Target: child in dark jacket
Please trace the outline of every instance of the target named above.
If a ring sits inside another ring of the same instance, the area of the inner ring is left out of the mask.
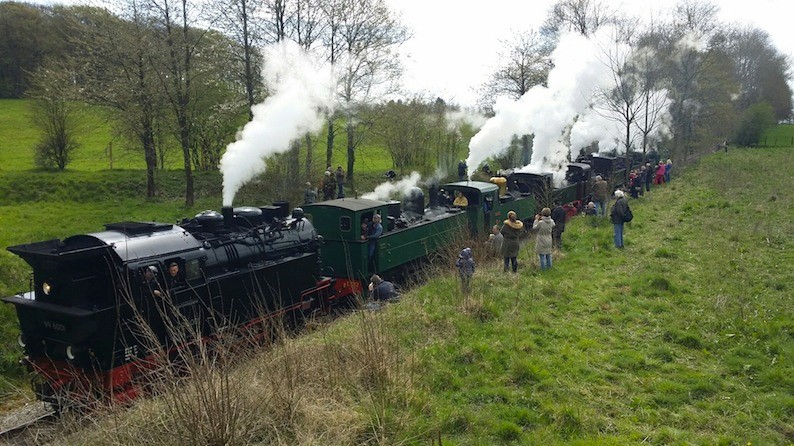
[[[462,290],[464,294],[469,294],[470,290],[470,284],[475,268],[475,263],[471,249],[467,247],[463,249],[460,253],[456,263],[461,281]]]

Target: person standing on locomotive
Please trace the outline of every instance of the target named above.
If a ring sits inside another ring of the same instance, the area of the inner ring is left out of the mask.
[[[555,222],[551,218],[551,210],[548,208],[543,208],[540,214],[536,214],[533,229],[537,231],[535,250],[539,257],[541,270],[546,270],[552,268],[552,251],[553,247],[552,232],[555,226]]]
[[[552,233],[552,246],[562,250],[562,242],[561,238],[565,228],[567,214],[564,207],[561,204],[559,200],[555,200],[554,203],[555,207],[551,211],[551,218],[555,224]]]
[[[593,200],[596,206],[597,215],[604,217],[606,216],[607,201],[609,186],[607,182],[600,176],[602,175],[597,175],[592,189],[593,193]]]
[[[517,258],[520,246],[519,238],[524,228],[523,222],[517,219],[517,214],[512,210],[508,212],[508,219],[504,221],[504,224],[501,229],[501,233],[504,238],[502,246],[501,253],[504,258],[504,272],[508,272],[508,268],[512,263],[512,272],[517,272]]]
[[[458,176],[460,181],[462,181],[466,180],[466,176],[468,167],[465,161],[466,160],[461,160],[458,165]]]
[[[366,235],[362,235],[361,238],[368,241],[368,260],[370,267],[373,272],[377,271],[375,260],[375,253],[377,245],[377,241],[383,233],[383,228],[381,222],[381,215],[376,213],[373,217],[372,223],[369,227],[369,230]]]

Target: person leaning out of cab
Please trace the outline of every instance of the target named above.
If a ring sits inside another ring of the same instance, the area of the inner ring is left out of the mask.
[[[463,195],[461,191],[456,191],[455,194],[455,199],[453,202],[453,206],[458,207],[464,208],[468,206],[468,200],[465,195]]]

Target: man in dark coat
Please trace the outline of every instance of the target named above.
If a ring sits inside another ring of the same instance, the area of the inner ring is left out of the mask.
[[[645,189],[646,191],[650,191],[654,175],[652,169],[651,171],[652,168],[650,163],[646,163],[645,168],[646,175],[645,176]]]
[[[361,236],[362,240],[368,240],[368,260],[370,267],[373,272],[377,270],[377,266],[375,260],[375,254],[379,238],[383,235],[383,227],[381,221],[381,217],[378,213],[373,216],[372,224],[369,226],[367,234]]]
[[[378,301],[390,300],[396,298],[397,296],[396,290],[392,282],[383,280],[379,275],[373,275],[368,288],[371,294],[372,299]]]
[[[629,213],[629,206],[627,200],[625,199],[623,191],[617,189],[614,194],[617,199],[612,208],[610,215],[614,230],[614,241],[616,248],[621,249],[624,247],[623,240],[624,224]]]
[[[311,182],[307,182],[306,185],[306,189],[304,192],[304,204],[311,204],[316,202],[317,198],[317,193],[316,189],[313,188]]]
[[[458,165],[458,176],[460,181],[464,181],[466,179],[467,171],[468,168],[466,163],[465,160],[461,160]]]
[[[329,200],[333,199],[336,192],[336,183],[334,177],[328,169],[324,175],[322,184],[323,200]]]
[[[567,214],[564,207],[563,207],[558,200],[554,202],[554,207],[551,212],[551,217],[555,224],[552,233],[553,246],[561,250],[562,246],[561,236],[565,229],[565,225]]]

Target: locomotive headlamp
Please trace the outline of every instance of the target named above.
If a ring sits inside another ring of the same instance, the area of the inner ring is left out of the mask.
[[[52,287],[48,282],[44,282],[42,286],[42,291],[43,291],[45,295],[49,295],[52,289]]]
[[[23,348],[27,347],[26,346],[26,340],[23,334],[20,334],[17,339],[18,345]]]

